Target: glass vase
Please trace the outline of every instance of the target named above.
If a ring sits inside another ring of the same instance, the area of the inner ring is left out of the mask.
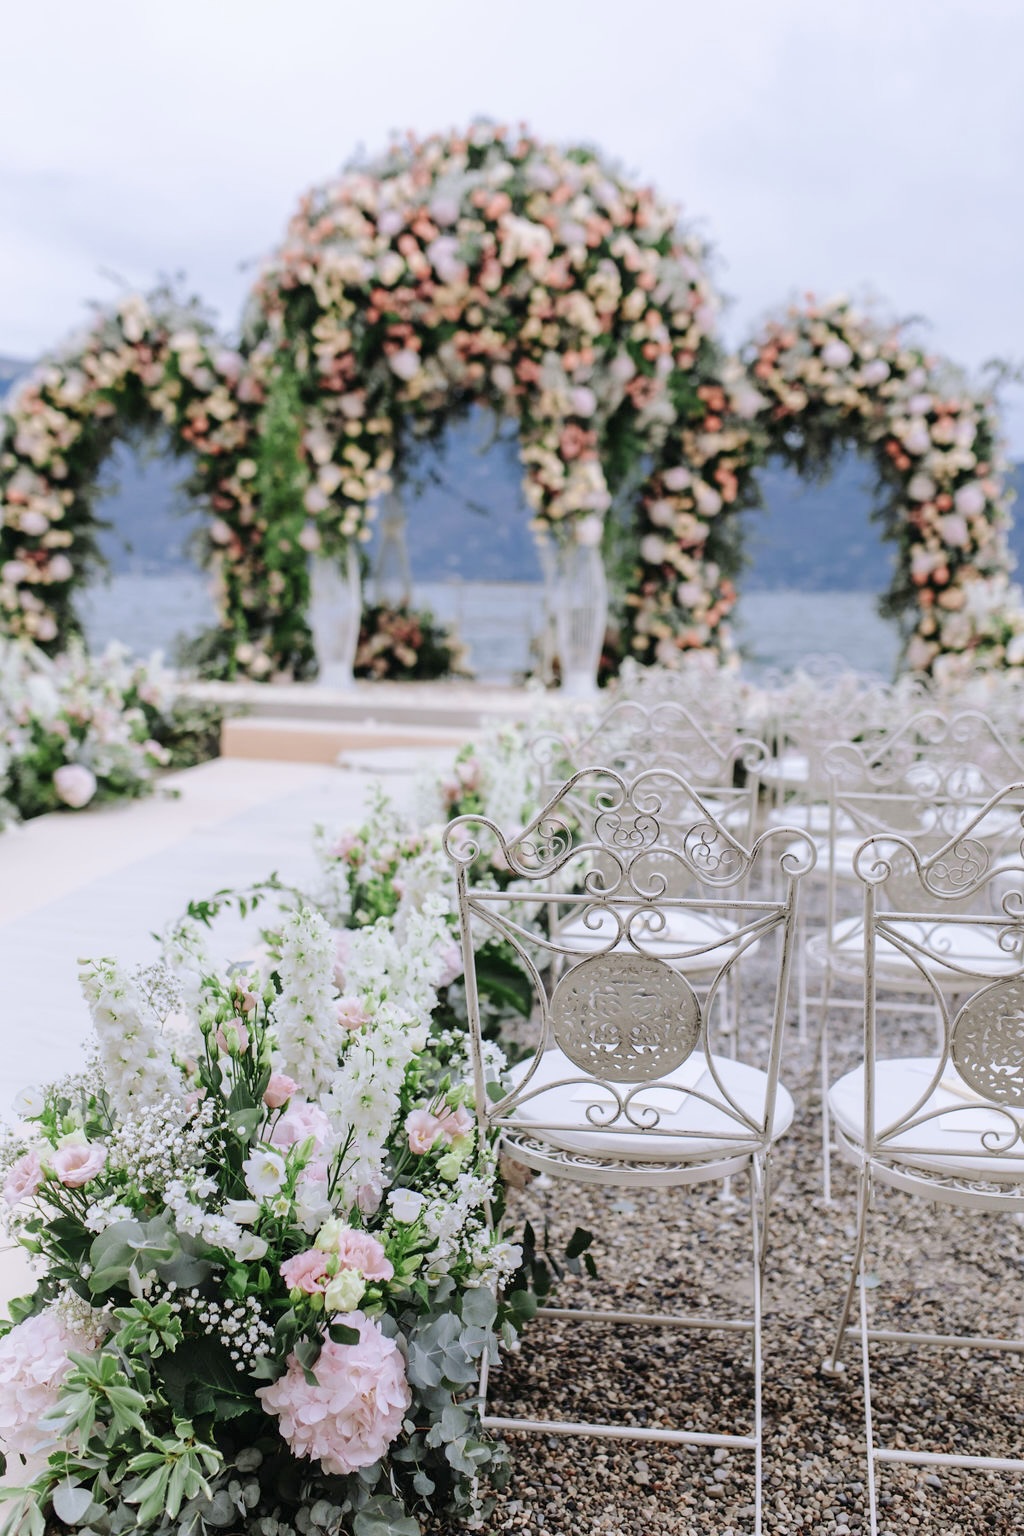
[[[561,547],[555,556],[553,585],[555,629],[560,669],[561,691],[568,698],[594,698],[598,691],[597,674],[606,631],[608,611],[608,591],[602,555],[599,545],[572,543]]]
[[[318,666],[318,680],[321,685],[338,689],[351,687],[354,682],[353,669],[358,642],[362,607],[361,577],[358,553],[354,541],[350,541],[341,560],[314,556],[310,562],[310,601],[309,624]]]

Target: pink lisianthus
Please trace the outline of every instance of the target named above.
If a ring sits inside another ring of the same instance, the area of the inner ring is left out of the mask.
[[[424,1154],[430,1151],[441,1132],[440,1121],[426,1109],[415,1109],[406,1116],[405,1125],[410,1150],[417,1154]]]
[[[295,1145],[312,1137],[315,1145],[314,1150],[320,1152],[331,1133],[330,1122],[326,1114],[316,1105],[302,1099],[292,1099],[284,1113],[273,1127],[268,1138],[272,1144],[278,1147],[287,1147]]]
[[[90,1182],[105,1166],[107,1154],[105,1147],[100,1143],[81,1142],[58,1147],[49,1158],[49,1163],[56,1178],[67,1187],[78,1188]]]
[[[351,1228],[342,1228],[332,1249],[337,1256],[339,1267],[359,1270],[367,1280],[390,1280],[394,1274],[394,1269],[380,1241],[367,1232]]]
[[[455,941],[450,941],[442,951],[440,957],[442,968],[437,984],[439,988],[446,987],[464,973],[464,963],[461,948]]]
[[[352,830],[345,830],[330,850],[331,855],[338,860],[348,860],[351,854],[358,846],[358,838]]]
[[[82,1351],[95,1348],[95,1341],[68,1331],[52,1307],[15,1325],[0,1341],[0,1446],[4,1451],[28,1456],[53,1442],[41,1425],[42,1416],[57,1403],[61,1386],[70,1368],[68,1350]]]
[[[3,1193],[6,1203],[13,1207],[36,1194],[43,1180],[43,1170],[37,1153],[33,1150],[29,1150],[16,1160],[9,1169],[4,1184]]]
[[[454,1109],[446,1107],[437,1118],[440,1128],[449,1142],[458,1137],[467,1135],[473,1126],[473,1117],[465,1105],[461,1104]]]
[[[281,1108],[298,1092],[299,1084],[287,1074],[279,1072],[272,1072],[263,1095],[263,1101],[269,1108]]]
[[[296,1255],[281,1264],[279,1272],[290,1289],[298,1289],[310,1295],[323,1290],[327,1275],[327,1255],[314,1248]]]
[[[343,996],[338,1003],[338,1022],[341,1027],[352,1031],[360,1029],[369,1022],[370,1016],[361,999],[350,996]]]
[[[250,1040],[249,1032],[245,1025],[238,1019],[232,1019],[216,1031],[215,1039],[220,1050],[227,1055],[243,1055],[248,1051]]]
[[[400,1432],[412,1397],[396,1343],[385,1337],[377,1324],[358,1311],[338,1315],[333,1321],[359,1332],[359,1342],[348,1346],[326,1341],[315,1366],[316,1384],[311,1385],[301,1364],[292,1354],[285,1374],[272,1384],[256,1390],[266,1412],[278,1416],[281,1435],[295,1456],[319,1462],[326,1474],[346,1475],[377,1462]]]

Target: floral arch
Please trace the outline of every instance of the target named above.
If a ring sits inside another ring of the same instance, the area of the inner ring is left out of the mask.
[[[451,417],[477,402],[515,419],[533,528],[549,545],[613,550],[624,571],[623,650],[642,661],[672,665],[689,649],[731,654],[728,619],[741,560],[739,510],[757,504],[756,467],[775,451],[802,469],[819,467],[839,443],[873,454],[883,495],[878,514],[899,548],[896,575],[883,609],[902,621],[909,668],[927,672],[1024,665],[1024,610],[1007,577],[1006,510],[994,408],[946,366],[843,301],[795,308],[767,325],[736,359],[725,356],[714,338],[718,306],[702,246],[650,190],[631,185],[588,149],[557,150],[520,131],[479,124],[466,133],[405,142],[305,197],[252,292],[241,348],[222,346],[195,306],[129,296],[26,384],[8,408],[0,448],[0,629],[58,649],[75,629],[74,590],[97,562],[92,498],[98,466],[127,420],[160,420],[193,462],[192,489],[210,508],[206,555],[218,578],[221,622],[208,655],[208,670],[259,677],[302,672],[308,665],[309,552],[335,557],[368,535],[376,501],[400,478],[410,437],[437,434]]]
[[[973,669],[1024,665],[1024,615],[1019,590],[1009,584],[1010,559],[1006,541],[1010,499],[993,400],[969,389],[959,371],[910,342],[900,327],[882,324],[843,298],[820,304],[811,299],[767,324],[743,352],[751,393],[744,403],[751,420],[751,454],[760,461],[767,453],[779,453],[803,473],[822,470],[839,447],[851,444],[874,459],[880,493],[874,514],[897,549],[893,583],[880,602],[882,614],[900,621],[908,670],[954,677]]]

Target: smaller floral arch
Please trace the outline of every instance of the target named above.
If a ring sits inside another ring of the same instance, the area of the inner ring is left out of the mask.
[[[97,316],[89,328],[31,374],[6,407],[0,439],[0,627],[8,634],[27,637],[49,651],[60,651],[79,629],[74,597],[102,564],[97,545],[94,503],[98,471],[125,425],[164,424],[173,450],[193,458],[190,488],[213,513],[208,529],[210,559],[221,570],[220,599],[228,622],[242,627],[251,621],[239,615],[248,564],[260,564],[260,529],[254,486],[264,385],[251,360],[219,342],[196,303],[181,303],[165,290],[147,298],[133,293]]]
[[[844,298],[818,303],[812,299],[769,321],[744,351],[752,409],[752,449],[757,459],[776,452],[802,472],[826,468],[839,445],[851,445],[872,456],[877,472],[880,497],[875,514],[898,551],[892,586],[879,603],[883,615],[900,621],[907,669],[955,681],[975,670],[1024,666],[1024,610],[1019,589],[1010,584],[1011,561],[1006,540],[1010,504],[995,406],[989,396],[970,390],[961,373],[946,360],[927,354],[907,338],[904,327],[882,323]]]

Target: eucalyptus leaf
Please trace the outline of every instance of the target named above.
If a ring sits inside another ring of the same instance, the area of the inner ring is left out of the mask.
[[[70,1525],[77,1525],[85,1518],[93,1503],[93,1497],[89,1488],[69,1482],[59,1484],[52,1495],[52,1504],[54,1512],[63,1523]]]

